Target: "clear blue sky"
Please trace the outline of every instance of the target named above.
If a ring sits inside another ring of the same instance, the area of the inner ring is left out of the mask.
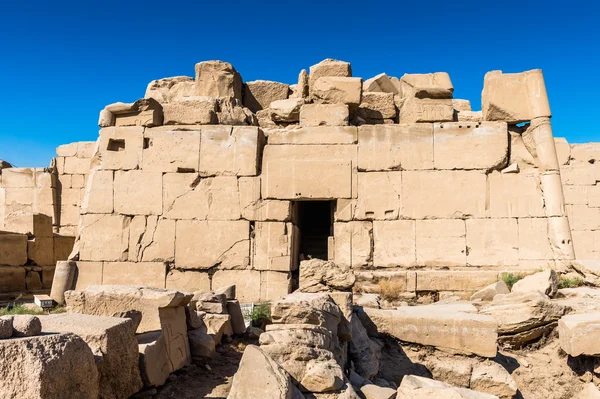
[[[405,73],[448,71],[455,86],[455,98],[470,99],[474,109],[480,109],[480,97],[485,71],[499,69],[511,73],[541,67],[544,71],[553,114],[554,133],[574,143],[600,140],[600,7],[591,1],[484,1],[339,1],[321,0],[317,2],[265,1],[103,1],[3,1],[0,7],[0,75],[2,83],[0,102],[0,157],[19,166],[47,166],[59,144],[96,139],[98,113],[105,105],[119,101],[130,102],[143,97],[147,84],[154,79],[179,75],[193,76],[195,62],[216,59],[231,62],[246,81],[261,79],[295,83],[299,71],[328,57],[351,61],[355,76],[368,78],[382,71],[397,77]]]

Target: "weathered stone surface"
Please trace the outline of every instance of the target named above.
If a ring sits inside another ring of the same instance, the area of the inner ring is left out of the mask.
[[[179,220],[176,225],[175,256],[176,263],[190,269],[208,269],[218,264],[223,268],[239,268],[249,264],[250,242],[249,237],[250,231],[249,222],[244,220],[236,221],[215,221]],[[197,237],[204,237],[203,241],[198,241]]]
[[[279,399],[294,399],[298,397],[294,395],[294,387],[289,376],[284,370],[258,347],[253,345],[248,345],[245,350],[237,372],[234,376],[228,399],[268,398]]]
[[[457,114],[457,120],[460,122],[482,122],[483,120],[483,116],[481,111],[458,111]]]
[[[152,98],[161,103],[169,103],[177,99],[192,96],[194,95],[194,79],[186,76],[175,76],[177,77],[165,78],[151,81],[148,85],[145,94],[144,98]]]
[[[300,109],[304,103],[304,99],[293,98],[288,99],[273,101],[268,108],[263,111],[262,112],[267,114],[273,122],[280,123],[294,123],[299,121],[300,115]]]
[[[512,292],[520,292],[524,293],[534,291],[538,291],[552,298],[555,296],[558,290],[558,277],[555,271],[551,269],[547,269],[547,270],[525,277],[514,284],[512,288]]]
[[[175,99],[172,103],[163,105],[164,121],[164,125],[198,125],[215,124],[218,122],[217,113],[217,102],[215,98],[199,96],[193,96]]]
[[[349,358],[354,364],[354,371],[363,378],[370,380],[379,372],[379,361],[377,357],[377,352],[372,342],[369,338],[365,329],[358,317],[352,317],[351,321],[352,335],[352,339],[349,343]]]
[[[356,203],[355,214],[355,218],[361,220],[376,220],[397,219],[401,208],[402,184],[402,175],[398,170],[393,172],[384,172],[358,173],[358,199]]]
[[[366,399],[392,399],[396,398],[397,391],[394,389],[386,387],[380,387],[376,385],[372,384],[367,384],[360,389],[365,398]]]
[[[101,214],[82,215],[79,234],[79,250],[80,260],[101,261],[123,261],[127,259],[130,217],[116,214],[109,215]]]
[[[488,177],[490,197],[490,213],[491,217],[545,217],[544,204],[544,199],[540,184],[540,180],[536,175],[523,173],[513,174],[491,173]]]
[[[485,357],[496,357],[497,322],[491,316],[462,312],[440,305],[430,305],[427,306],[403,307],[397,310],[387,310],[364,308],[358,313],[363,324],[375,325],[377,332],[389,334],[400,340],[425,345],[429,345],[453,352],[467,354],[475,354]]]
[[[12,336],[17,337],[28,337],[40,335],[42,331],[42,325],[39,318],[35,316],[27,315],[16,315],[12,317]]]
[[[498,364],[493,362],[490,362],[486,364],[476,363],[473,367],[470,383],[470,388],[477,391],[494,395],[502,399],[512,399],[516,394],[518,390],[517,384],[508,371]]]
[[[227,97],[233,97],[242,101],[242,78],[232,65],[226,62],[218,61],[205,61],[196,64],[195,69],[196,74],[195,87],[195,94],[199,96],[207,96],[216,98]]]
[[[254,270],[217,270],[213,276],[212,283],[214,287],[236,284],[237,298],[241,303],[256,302],[261,301],[261,272]]]
[[[13,318],[11,317],[3,317],[1,318],[0,319],[0,339],[4,339],[9,338],[12,336],[13,332]]]
[[[297,254],[294,253],[294,240],[298,238],[298,233],[297,228],[290,223],[276,222],[256,222],[254,232],[253,267],[258,270],[287,271],[294,270],[297,266]]]
[[[538,69],[514,74],[505,74],[500,71],[491,71],[486,74],[484,80],[484,87],[482,95],[482,107],[484,120],[491,121],[496,120],[505,121],[509,123],[516,123],[528,121],[538,117],[551,117],[551,114],[542,71]],[[516,97],[520,101],[515,101]]]
[[[0,262],[2,265],[13,266],[20,266],[27,263],[27,248],[28,244],[27,239],[27,235],[21,234],[13,234],[2,232],[0,235]]]
[[[243,105],[255,113],[258,111],[269,107],[270,104],[274,101],[287,99],[290,90],[289,85],[282,83],[272,81],[260,80],[255,80],[257,81],[245,82],[243,86]]]
[[[114,126],[118,127],[129,126],[145,126],[149,127],[162,125],[163,121],[163,116],[162,107],[154,98],[144,98],[131,103],[124,103],[120,102],[108,105],[100,112],[98,125],[101,127],[107,127]]]
[[[175,228],[175,220],[162,219],[156,216],[140,216],[133,217],[130,225],[129,236],[129,250],[128,257],[129,261],[137,262],[170,261],[174,260]]]
[[[0,391],[3,397],[10,398],[42,398],[55,399],[64,398],[67,393],[71,397],[90,399],[98,399],[98,371],[92,351],[83,339],[73,334],[49,334],[21,339],[0,340],[0,359],[11,359],[0,363]]]
[[[303,378],[299,382],[299,386],[302,391],[319,393],[336,391],[341,389],[344,384],[344,375],[340,366],[334,361],[329,361],[325,362],[319,361],[309,360],[306,366]]]
[[[572,356],[578,356],[582,355],[591,356],[598,356],[600,353],[600,341],[597,336],[600,332],[600,313],[596,312],[595,313],[575,314],[563,316],[558,322],[558,329],[560,346],[566,353]]]
[[[487,170],[504,168],[507,164],[508,158],[508,136],[506,123],[500,122],[468,123],[457,122],[434,124],[434,169],[482,169]]]
[[[349,266],[352,268],[358,268],[367,264],[372,257],[371,239],[372,233],[372,222],[352,221],[346,223],[334,222],[334,256],[332,260],[339,266]]]
[[[472,111],[471,105],[469,100],[459,99],[453,99],[452,101],[453,107],[455,110],[460,111]]]
[[[85,291],[68,291],[65,295],[67,306],[70,312],[104,316],[110,316],[131,310],[142,312],[142,321],[137,330],[138,333],[161,330],[161,323],[159,309],[169,307],[183,307],[192,299],[192,294],[184,294],[178,291],[144,287],[137,287],[113,285],[89,286]]]
[[[116,212],[127,215],[160,215],[162,212],[162,174],[158,172],[128,171],[115,171],[114,190],[114,207]]]
[[[275,301],[287,295],[291,290],[291,272],[265,271],[260,272],[260,301]]]
[[[116,285],[120,284],[136,286],[145,286],[157,288],[165,288],[165,276],[166,272],[164,262],[140,262],[136,263],[126,262],[104,262],[102,268],[102,283],[106,285]]]
[[[216,356],[215,344],[215,340],[212,335],[206,333],[206,327],[188,331],[188,336],[190,347],[191,355],[197,357],[211,357],[211,358]]]
[[[448,384],[426,378],[413,375],[407,375],[402,380],[402,382],[397,392],[397,397],[405,399],[493,399],[498,399],[498,397],[493,395],[474,391],[469,389],[454,387]]]
[[[470,298],[471,301],[492,301],[496,295],[501,294],[509,294],[510,290],[504,281],[499,281],[489,285],[473,294]]]
[[[373,221],[373,235],[375,243],[373,253],[373,265],[381,267],[414,266],[416,263],[415,246],[415,220],[394,220],[392,221]]]
[[[416,220],[416,261],[419,266],[466,266],[466,228],[463,220]]]
[[[216,176],[220,175],[239,176],[252,176],[257,175],[258,169],[258,155],[261,151],[264,138],[262,131],[258,127],[226,126],[206,126],[202,128],[201,137],[199,171],[202,176]]]
[[[212,336],[215,342],[215,344],[219,344],[221,341],[223,336],[231,336],[233,333],[230,320],[230,316],[227,314],[214,314],[208,313],[204,316],[203,320],[207,328],[206,332]]]
[[[312,259],[300,262],[300,285],[299,290],[303,292],[347,291],[351,289],[355,281],[354,273],[348,267],[341,266],[333,262],[329,262],[318,259]]]
[[[166,343],[162,331],[152,331],[136,335],[138,344],[139,358],[139,367],[141,376],[145,386],[152,386],[157,387],[163,385],[169,376],[170,368],[169,369]]]
[[[219,111],[217,114],[219,124],[223,125],[240,126],[247,126],[245,125],[255,126],[259,124],[256,116],[247,108],[242,106],[242,101],[232,97],[218,98],[218,107]]]
[[[170,374],[174,371],[178,370],[191,363],[191,357],[189,343],[187,336],[187,328],[185,306],[178,306],[174,307],[163,307],[158,309],[161,328],[165,338]]]
[[[145,172],[180,172],[184,171],[189,172],[197,171],[199,166],[200,136],[200,127],[185,127],[186,130],[182,127],[169,126],[150,129],[146,129],[144,133],[144,139],[145,143],[143,151],[142,170]]]
[[[299,120],[301,126],[343,126],[348,125],[349,119],[349,110],[347,104],[305,104],[301,106]]]
[[[239,301],[235,300],[227,300],[227,311],[230,316],[230,321],[233,334],[239,335],[244,334],[246,330],[246,326],[243,314],[240,305]]]
[[[431,359],[426,365],[435,380],[441,381],[454,386],[461,387],[469,387],[472,373],[473,365],[476,361],[473,359],[465,357],[456,357],[446,360],[445,358],[439,359]]]
[[[579,393],[575,398],[576,399],[599,399],[600,397],[600,391],[595,385],[595,384],[590,382],[590,383],[585,384],[584,388]]]
[[[518,225],[516,219],[468,219],[466,222],[467,236],[467,244],[469,251],[467,258],[467,264],[477,266],[492,265],[497,266],[518,265],[519,261],[518,242]]]
[[[272,130],[269,135],[268,142],[270,145],[279,144],[303,144],[307,145],[314,144],[320,144],[324,145],[333,144],[355,144],[357,141],[357,128],[353,126],[311,126],[291,129],[279,130]]]
[[[444,72],[435,72],[437,73],[421,74],[406,74],[401,77],[400,82],[401,92],[404,97],[433,98],[444,98],[451,99],[454,89],[452,83],[448,74]]]
[[[89,183],[84,192],[81,205],[81,213],[84,214],[90,213],[107,214],[112,213],[114,208],[114,172],[111,170],[92,170],[89,176]]]
[[[272,319],[274,324],[311,324],[321,326],[326,328],[334,334],[337,334],[337,327],[341,319],[341,315],[339,307],[333,301],[330,296],[324,293],[305,293],[295,292],[272,304],[271,311]]]
[[[340,103],[346,104],[351,107],[356,107],[361,103],[362,93],[362,78],[345,77],[325,76],[319,78],[310,85],[311,94],[315,101],[319,103],[331,104]]]
[[[402,124],[398,125],[363,125],[358,128],[358,168],[362,171],[433,169],[434,156],[433,137],[433,128],[431,124]]]
[[[371,120],[394,119],[398,113],[394,101],[394,93],[370,92],[366,92],[362,94],[361,102],[356,111],[357,116],[368,121]]]
[[[377,75],[372,78],[365,80],[363,84],[363,92],[380,92],[398,94],[400,89],[396,86],[393,82],[385,73],[382,73]]]
[[[454,119],[454,110],[452,106],[452,100],[448,99],[436,99],[408,97],[400,104],[397,101],[395,105],[399,107],[399,123],[441,122],[452,122]]]
[[[101,360],[98,364],[100,393],[99,398],[127,398],[141,389],[143,385],[140,375],[138,363],[139,359],[137,342],[135,336],[135,328],[132,320],[126,319],[67,313],[41,317],[43,333],[59,333],[70,332],[79,336],[88,344],[95,356],[100,356]]]
[[[310,88],[310,91],[312,94],[313,86],[317,80],[321,77],[329,76],[348,77],[352,77],[352,71],[350,63],[343,61],[336,60],[332,59],[325,59],[319,63],[314,65],[310,67],[309,71],[309,75],[308,84]]]
[[[272,324],[267,326],[267,331],[260,335],[259,341],[261,346],[273,344],[298,345],[311,347],[329,350],[333,350],[332,341],[332,333],[325,328],[309,324]]]

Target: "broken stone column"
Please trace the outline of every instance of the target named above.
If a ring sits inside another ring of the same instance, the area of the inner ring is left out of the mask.
[[[56,266],[54,274],[50,296],[54,301],[61,305],[65,303],[65,292],[72,289],[73,287],[76,270],[76,263],[69,261],[59,261]]]

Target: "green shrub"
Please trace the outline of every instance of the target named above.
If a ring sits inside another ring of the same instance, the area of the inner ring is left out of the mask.
[[[0,309],[0,316],[15,315],[41,315],[45,314],[43,310],[37,310],[28,308],[22,305],[16,305],[11,307],[9,306]]]
[[[507,285],[509,289],[512,289],[513,285],[517,282],[525,277],[523,274],[519,273],[514,274],[512,273],[502,273],[501,278],[505,283]]]
[[[584,283],[583,279],[579,277],[566,277],[560,276],[559,278],[558,287],[559,289],[566,288],[576,288],[582,286]]]
[[[265,326],[271,323],[271,306],[269,302],[266,302],[255,305],[249,315],[247,315],[251,322],[252,326],[258,327],[264,330]]]

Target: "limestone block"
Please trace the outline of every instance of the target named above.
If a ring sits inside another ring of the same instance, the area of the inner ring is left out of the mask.
[[[268,145],[283,144],[296,144],[300,145],[304,144],[308,145],[315,144],[329,145],[330,144],[355,144],[357,141],[357,127],[351,126],[315,126],[311,127],[303,127],[299,128],[282,130],[278,129],[271,132],[268,137]]]
[[[260,275],[260,301],[275,301],[287,295],[291,290],[291,273],[287,272],[267,271],[262,271]]]
[[[469,100],[459,99],[453,99],[452,101],[453,107],[455,110],[460,111],[472,111],[471,105]]]
[[[240,216],[240,197],[237,178],[233,176],[219,176],[212,178],[200,178],[196,173],[168,173],[163,176],[163,215],[168,218],[173,219],[226,220],[238,220]]]
[[[451,99],[454,89],[452,83],[448,74],[444,72],[435,72],[437,73],[419,74],[406,74],[401,77],[400,82],[401,92],[404,97],[433,98],[442,98]]]
[[[0,367],[0,391],[5,398],[62,398],[67,392],[69,396],[85,399],[98,399],[98,372],[93,353],[83,339],[73,334],[49,334],[40,336],[18,339],[0,340],[0,358],[12,361],[4,361]]]
[[[144,128],[140,127],[121,127],[123,128],[108,127],[100,130],[99,145],[102,169],[107,170],[125,170],[136,169],[141,166],[144,137],[143,136]]]
[[[446,218],[485,217],[486,189],[486,175],[477,171],[402,171],[402,216],[414,219]],[[464,196],[467,191],[470,195]]]
[[[431,124],[401,124],[399,125],[363,125],[358,128],[358,168],[365,171],[429,169],[433,169],[434,156],[433,151],[433,128]]]
[[[64,167],[64,173],[69,174],[85,174],[89,172],[90,168],[90,158],[66,157]]]
[[[166,78],[151,81],[147,87],[144,98],[153,98],[162,104],[171,102],[179,98],[186,97],[194,95],[195,87],[194,79],[186,76],[178,76],[174,77]]]
[[[516,219],[466,219],[468,253],[467,258],[468,265],[479,266],[501,266],[518,265],[519,261],[519,246],[518,225]]]
[[[17,266],[25,265],[27,263],[28,249],[27,251],[28,244],[27,239],[27,235],[1,232],[0,235],[0,265]]]
[[[435,169],[482,169],[487,170],[504,168],[507,164],[508,158],[508,136],[506,123],[484,123],[454,122],[450,123],[434,124],[434,163]]]
[[[572,230],[600,230],[600,208],[593,208],[583,205],[567,205],[566,207],[569,223]]]
[[[364,81],[363,88],[363,92],[378,92],[398,94],[400,89],[396,86],[393,82],[385,73],[382,73]]]
[[[328,76],[324,76],[319,78],[311,84],[310,88],[312,97],[314,98],[315,102],[328,104],[337,103],[343,103],[352,108],[357,106],[361,103],[362,93],[362,78]]]
[[[98,364],[100,398],[128,398],[142,388],[143,384],[140,376],[138,362],[138,349],[135,337],[135,328],[133,320],[127,319],[87,315],[81,314],[65,313],[41,317],[43,333],[74,333],[83,339],[88,345],[95,356],[99,356],[101,360]]]
[[[212,281],[213,287],[220,287],[230,285],[236,285],[237,299],[242,303],[257,302],[261,300],[261,286],[261,272],[253,270],[217,270],[213,276]]]
[[[104,262],[103,267],[102,282],[106,285],[114,285],[118,284],[138,286],[145,286],[159,288],[165,288],[165,276],[166,274],[164,262],[141,262],[137,263],[129,262]]]
[[[179,290],[187,292],[202,291],[209,291],[211,288],[211,281],[208,273],[192,270],[180,270],[174,269],[169,271],[166,277],[166,288],[169,289]]]
[[[113,202],[114,192],[113,171],[109,170],[92,170],[89,176],[89,182],[88,186],[85,190],[81,206],[81,214],[94,213],[104,213],[108,214],[113,212],[114,206]]]
[[[202,176],[228,175],[239,176],[252,176],[257,175],[258,171],[259,155],[262,149],[264,138],[262,131],[256,127],[206,126],[202,128],[201,138],[199,171]]]
[[[417,279],[416,286],[416,291],[475,291],[484,287],[497,281],[498,275],[498,271],[418,271],[416,278]]]
[[[287,99],[290,90],[289,85],[282,83],[272,81],[260,80],[254,81],[243,83],[243,105],[255,113],[260,110],[268,108],[272,101]]]
[[[250,227],[248,221],[214,221],[180,220],[176,223],[175,262],[179,268],[194,269],[208,269],[217,265],[221,268],[242,268],[248,266],[250,253],[249,242]],[[200,242],[197,237],[204,237]]]
[[[226,62],[218,61],[205,61],[196,64],[195,69],[196,74],[195,89],[196,96],[207,96],[216,98],[227,97],[233,97],[241,101],[242,99],[242,79],[240,75],[232,65]]]
[[[146,172],[135,170],[137,171],[116,171],[114,178],[114,204],[115,212],[130,215],[158,215],[162,214],[162,174],[158,172]]]
[[[81,260],[108,261],[122,261],[127,259],[130,217],[119,215],[87,214],[89,215],[82,215],[79,236],[79,254]]]
[[[596,356],[600,355],[600,342],[597,338],[600,331],[600,313],[587,313],[583,314],[572,314],[564,316],[559,320],[558,325],[559,340],[561,348],[568,354],[574,357],[579,355]]]
[[[35,169],[31,168],[6,168],[2,170],[2,186],[6,188],[31,188],[35,187]]]
[[[394,172],[378,172],[358,173],[358,197],[354,217],[359,220],[392,220],[397,219],[402,205],[401,199],[402,195],[402,179],[401,172],[396,171]]]
[[[334,235],[335,239],[334,256],[334,261],[336,265],[343,266],[349,266],[353,268],[359,268],[367,265],[369,261],[372,261],[373,254],[373,250],[371,246],[371,239],[373,232],[373,226],[371,222],[350,221],[352,222],[342,223],[338,222],[334,223]]]
[[[169,376],[169,368],[166,343],[162,331],[152,331],[141,334],[135,335],[138,343],[139,359],[139,366],[142,379],[145,387],[158,387],[164,384]]]
[[[402,307],[397,310],[386,310],[367,308],[362,308],[363,313],[358,313],[364,325],[365,320],[376,326],[378,333],[389,334],[402,341],[434,346],[454,353],[471,354],[492,358],[496,356],[497,323],[493,317],[474,313],[468,313],[450,309],[445,306],[435,305]]]
[[[310,88],[311,95],[312,94],[313,86],[317,80],[321,77],[329,76],[348,77],[352,77],[352,71],[350,63],[344,61],[340,61],[332,59],[325,59],[319,63],[314,65],[310,67],[309,72],[309,79],[308,83]]]
[[[583,185],[587,185],[591,186],[595,185],[597,180],[596,175],[597,173],[595,169],[592,165],[578,164],[568,165],[561,166],[560,170],[562,179],[564,185],[568,186],[573,185],[579,186]]]
[[[438,99],[407,97],[399,108],[399,123],[440,122],[450,122],[454,120],[454,112],[451,99]],[[397,107],[400,104],[396,103]]]
[[[526,122],[538,117],[551,117],[550,109],[543,75],[540,69],[506,75],[500,71],[491,71],[486,74],[484,80],[484,88],[482,94],[482,107],[484,119],[489,121],[498,120],[513,123]]]
[[[22,292],[26,290],[26,285],[25,281],[26,277],[26,272],[24,268],[19,266],[0,266],[0,292],[8,293],[11,292]]]
[[[264,148],[261,187],[262,198],[269,199],[321,199],[352,198],[356,196],[356,174],[357,148],[353,145],[269,145]],[[325,169],[328,174],[322,174]]]
[[[546,259],[553,259],[553,253],[548,236],[548,221],[544,218],[520,218],[518,221],[519,259],[525,260]]]
[[[374,242],[373,261],[374,266],[381,267],[415,266],[416,262],[415,251],[415,220],[395,220],[393,221],[373,221],[373,238]]]
[[[214,124],[218,123],[217,112],[217,99],[210,97],[196,96],[177,98],[172,102],[163,105],[164,121],[164,125],[199,125]]]
[[[191,356],[187,332],[187,327],[185,310],[185,306],[175,306],[171,307],[164,307],[158,308],[161,328],[165,339],[170,374],[174,371],[178,370],[191,363]]]
[[[465,222],[462,220],[416,220],[416,261],[419,266],[466,266],[466,233]]]
[[[253,269],[257,270],[288,271],[292,271],[296,262],[294,258],[294,240],[299,238],[293,235],[298,232],[291,223],[277,222],[255,222],[253,254],[252,258],[253,262]]]
[[[347,104],[303,104],[300,110],[300,126],[306,127],[307,126],[344,126],[348,125],[349,119],[349,110]]]
[[[356,115],[366,120],[394,119],[398,113],[394,101],[394,93],[370,92],[366,92],[362,94],[361,102],[356,111]]]
[[[50,265],[54,264],[54,239],[51,237],[35,237],[35,238],[27,242],[27,258],[35,264],[40,266],[43,265]]]
[[[157,127],[159,128],[146,129],[144,133],[144,147],[142,155],[142,170],[145,172],[176,172],[180,171],[193,172],[198,170],[199,164],[200,138],[200,132],[199,128],[192,130],[178,130],[178,127]]]
[[[526,174],[522,173],[514,174],[503,174],[495,172],[488,176],[490,199],[490,213],[491,217],[541,217],[545,216],[544,203],[544,197],[540,185],[539,177],[533,174]]]
[[[161,329],[161,316],[158,309],[175,307],[182,308],[188,304],[193,296],[178,291],[147,287],[139,287],[119,285],[95,285],[87,287],[84,291],[68,291],[64,294],[69,312],[102,316],[118,316],[130,311],[135,311],[142,314],[142,319],[137,328],[138,333],[153,331]]]

